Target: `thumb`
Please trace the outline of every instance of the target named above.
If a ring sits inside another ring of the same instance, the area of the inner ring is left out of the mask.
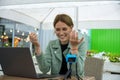
[[[84,38],[82,37],[79,41],[78,39],[78,43],[81,43],[82,42]]]

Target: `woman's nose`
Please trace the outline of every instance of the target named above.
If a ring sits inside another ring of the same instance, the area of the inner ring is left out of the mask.
[[[65,33],[61,30],[60,33],[61,34]]]

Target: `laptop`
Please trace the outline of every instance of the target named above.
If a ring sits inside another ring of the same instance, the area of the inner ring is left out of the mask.
[[[36,73],[35,67],[33,61],[30,51],[30,49],[28,48],[23,48],[19,47],[15,48],[11,47],[6,47],[8,48],[0,48],[0,63],[4,74],[6,75],[13,76],[31,78],[51,78],[60,76],[58,75],[53,75]]]

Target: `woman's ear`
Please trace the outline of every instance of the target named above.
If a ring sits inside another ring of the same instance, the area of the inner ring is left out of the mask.
[[[71,30],[73,30],[73,26],[71,26]]]
[[[73,29],[73,26],[71,26],[71,29]]]

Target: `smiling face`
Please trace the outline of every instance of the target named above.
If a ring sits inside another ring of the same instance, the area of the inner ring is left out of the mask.
[[[61,43],[62,44],[66,44],[70,41],[69,40],[70,35],[69,35],[72,30],[72,27],[65,24],[64,22],[58,21],[55,26],[55,32],[57,36]]]

